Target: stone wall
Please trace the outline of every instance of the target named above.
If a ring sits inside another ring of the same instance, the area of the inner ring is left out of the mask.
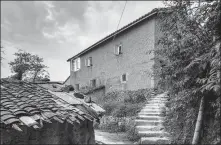
[[[154,84],[153,80],[150,75],[152,73],[153,59],[153,53],[149,54],[149,51],[154,49],[155,45],[155,18],[150,18],[149,20],[145,20],[137,25],[116,36],[114,41],[109,41],[88,52],[84,54],[80,57],[81,63],[81,69],[75,72],[71,71],[70,82],[74,87],[76,83],[81,86],[85,86],[90,85],[90,80],[96,79],[96,85],[105,85],[106,89],[105,91],[122,90],[134,90],[146,88],[153,88]],[[122,44],[122,54],[116,56],[114,53],[114,49],[118,44]],[[88,57],[92,57],[93,66],[89,67],[85,66],[85,61]],[[121,83],[121,76],[126,73],[128,79],[126,83]]]
[[[56,122],[50,123],[45,123],[42,129],[36,130],[30,127],[23,126],[20,128],[24,131],[20,132],[13,129],[6,129],[0,128],[1,130],[1,144],[95,144],[95,138],[93,126],[93,122],[86,120],[85,121],[81,121],[80,125],[76,123],[73,125],[67,122],[61,123]]]

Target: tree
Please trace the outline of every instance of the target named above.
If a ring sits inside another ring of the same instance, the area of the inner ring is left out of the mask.
[[[14,72],[17,74],[13,77],[19,80],[25,79],[30,81],[31,79],[34,83],[36,79],[49,78],[49,76],[48,72],[44,69],[48,67],[47,66],[43,64],[43,58],[41,58],[37,55],[33,55],[30,53],[26,52],[22,50],[17,50],[19,51],[14,54],[16,57],[13,62],[12,60],[9,64],[13,73]]]
[[[158,86],[164,89],[168,89],[171,99],[169,105],[171,108],[171,112],[168,116],[169,123],[172,128],[174,138],[177,140],[177,143],[191,143],[191,139],[193,136],[194,124],[197,119],[198,109],[201,108],[201,112],[204,111],[211,112],[215,115],[213,117],[215,121],[215,126],[219,126],[220,112],[220,54],[220,10],[220,1],[212,1],[201,3],[199,2],[195,5],[190,1],[175,0],[165,3],[170,7],[163,12],[159,14],[161,21],[161,31],[163,32],[163,36],[159,40],[159,46],[155,52],[156,56],[155,61],[155,74],[157,78],[159,78]],[[200,102],[205,102],[205,110],[201,107]],[[216,135],[220,130],[219,128],[215,128]],[[182,135],[178,136],[178,132],[181,131]],[[192,130],[191,134],[188,130]],[[203,120],[206,118],[202,116]],[[205,98],[205,101],[201,100]]]

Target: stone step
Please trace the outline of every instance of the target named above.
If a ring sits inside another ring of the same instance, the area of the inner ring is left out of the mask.
[[[165,128],[161,125],[157,125],[159,126],[153,125],[147,125],[149,126],[145,125],[147,126],[136,126],[137,131],[153,131],[162,130]]]
[[[154,97],[169,97],[165,94],[159,94]]]
[[[162,105],[163,105],[168,101],[151,101],[147,102],[147,104]]]
[[[143,136],[148,137],[161,137],[159,136],[165,137],[169,135],[169,134],[163,131],[138,131],[138,133],[139,135],[145,137]]]
[[[149,103],[144,106],[146,106],[159,107],[165,106],[165,103],[150,103],[149,105]]]
[[[144,108],[140,111],[143,112],[141,111],[146,112],[151,111],[149,112],[155,111],[160,112],[164,109],[160,108],[156,109],[158,108]]]
[[[150,100],[149,101],[149,102],[154,101],[167,101],[167,99],[161,99],[155,98]]]
[[[155,110],[148,110],[150,111],[145,110],[147,111],[141,110],[140,113],[137,114],[151,114],[161,113],[161,111]],[[162,114],[158,114],[160,115]]]
[[[153,98],[149,98],[152,99],[168,99],[168,97],[151,97]]]
[[[165,98],[170,98],[166,95],[155,95],[154,98],[158,97]]]
[[[142,115],[155,116],[161,116],[161,113],[159,112],[139,112],[138,115]]]
[[[137,126],[150,125],[156,125],[154,126],[161,125],[162,124],[162,120],[153,120],[155,121],[151,120],[146,120],[140,119],[136,119],[135,121]]]
[[[161,137],[163,138],[159,137],[141,137],[141,144],[170,144],[170,141],[168,137]]]
[[[165,104],[163,103],[150,103],[152,104],[147,104],[144,106],[157,107],[165,106]]]
[[[143,110],[144,109],[150,109],[148,108],[156,109],[160,109],[164,107],[162,106],[146,106],[148,105],[144,106]]]
[[[164,118],[165,117],[156,116],[142,115],[138,115],[137,118],[138,119],[152,120],[163,120]]]
[[[168,101],[164,99],[165,100],[161,99],[152,99],[147,102],[148,103],[164,103]]]

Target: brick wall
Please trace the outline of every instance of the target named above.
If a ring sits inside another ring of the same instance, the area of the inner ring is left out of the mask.
[[[34,130],[33,128],[25,127],[27,126],[23,126],[20,128],[24,131],[20,132],[19,132],[13,129],[6,129],[0,128],[1,130],[1,144],[95,144],[95,139],[94,135],[93,122],[86,120],[81,122],[81,125],[80,125],[76,123],[72,125],[66,122],[62,124],[63,123],[59,123],[55,122],[50,124],[51,123],[45,123],[43,128],[39,130]]]
[[[146,20],[142,22],[133,28],[116,36],[114,41],[107,42],[93,50],[84,54],[80,57],[81,61],[81,69],[76,72],[71,72],[70,78],[70,82],[74,87],[74,84],[80,84],[80,88],[89,85],[89,81],[92,79],[96,79],[97,85],[106,85],[106,92],[114,90],[135,90],[145,88],[150,88],[154,85],[152,80],[149,75],[152,71],[153,60],[150,59],[153,58],[153,54],[148,54],[148,50],[154,49],[155,45],[155,19],[151,18],[150,20]],[[119,56],[114,55],[114,46],[122,43],[122,50],[123,54]],[[93,66],[89,67],[85,66],[85,58],[92,57]],[[127,83],[121,83],[121,75],[126,73],[128,77]]]

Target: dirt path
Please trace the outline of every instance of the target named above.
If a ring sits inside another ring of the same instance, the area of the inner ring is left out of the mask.
[[[99,141],[105,144],[133,144],[133,142],[129,141],[126,137],[124,133],[112,133],[104,132],[99,130],[95,130],[95,140]]]

